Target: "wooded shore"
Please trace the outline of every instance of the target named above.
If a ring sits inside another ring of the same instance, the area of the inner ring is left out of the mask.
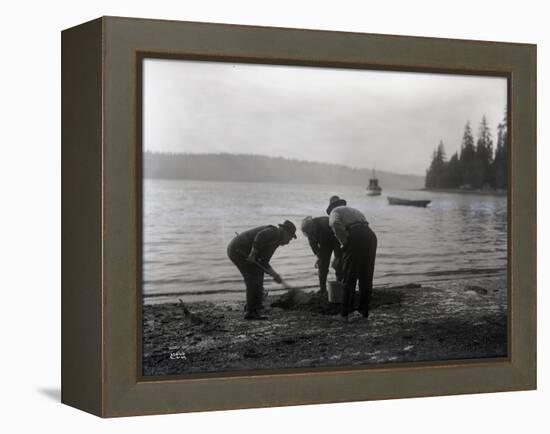
[[[501,190],[491,189],[487,190],[479,189],[471,189],[449,188],[424,188],[419,191],[423,191],[439,193],[450,193],[465,194],[482,195],[503,196],[507,196],[507,190]]]

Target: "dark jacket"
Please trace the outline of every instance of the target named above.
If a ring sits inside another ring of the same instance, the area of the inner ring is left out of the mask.
[[[268,265],[271,258],[278,247],[280,246],[281,236],[280,230],[276,227],[271,225],[266,225],[247,230],[237,235],[231,242],[228,249],[233,253],[236,253],[244,257],[248,256],[253,248],[258,252],[258,261],[265,265]]]
[[[318,255],[321,250],[330,250],[334,251],[335,255],[340,255],[340,245],[329,225],[329,217],[324,216],[320,217],[312,218],[312,224],[310,232],[307,236],[309,244],[314,254]]]

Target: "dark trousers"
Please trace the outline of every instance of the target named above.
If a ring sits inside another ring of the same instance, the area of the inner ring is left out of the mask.
[[[329,270],[330,263],[330,259],[334,251],[333,269],[335,269],[336,279],[341,282],[343,276],[341,254],[338,248],[338,255],[332,246],[322,246],[319,251],[318,256],[318,272],[320,291],[326,291],[327,289],[326,283]]]
[[[377,237],[367,224],[354,226],[348,229],[349,236],[347,244],[343,248],[343,271],[344,275],[343,282],[344,289],[342,309],[342,315],[347,316],[350,311],[353,311],[354,295],[357,282],[359,280],[359,311],[364,314],[368,313],[370,302],[372,295],[373,277],[377,245]]]
[[[229,258],[235,265],[243,276],[246,288],[246,312],[255,312],[262,306],[264,275],[264,271],[255,265],[246,260],[246,258],[243,252],[239,251],[238,247],[232,242],[228,245],[227,253]]]

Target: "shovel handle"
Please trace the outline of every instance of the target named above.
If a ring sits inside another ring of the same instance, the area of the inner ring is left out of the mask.
[[[254,264],[268,274],[271,275],[271,272],[264,266],[260,263],[256,261],[248,261]],[[286,289],[292,289],[291,285],[290,285],[285,281],[281,278],[281,280],[280,284]],[[247,255],[242,251],[238,251],[238,253],[242,254],[247,259]]]
[[[266,273],[270,275],[272,275],[271,274],[270,270],[263,266],[263,265],[256,261],[252,261],[252,262]],[[291,289],[291,286],[283,279],[279,276],[281,281],[280,282],[281,285],[286,289]]]

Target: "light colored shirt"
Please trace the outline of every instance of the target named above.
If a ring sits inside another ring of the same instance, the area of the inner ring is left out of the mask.
[[[342,246],[346,244],[349,234],[346,227],[354,223],[367,222],[365,217],[359,210],[346,206],[339,206],[332,210],[329,216],[329,224],[339,242]]]

